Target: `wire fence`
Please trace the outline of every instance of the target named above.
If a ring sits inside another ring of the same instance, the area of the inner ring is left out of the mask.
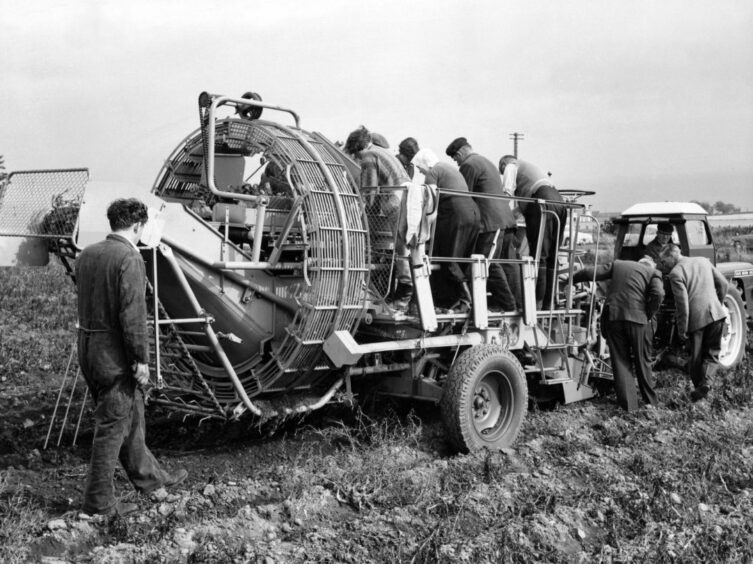
[[[377,297],[384,298],[388,295],[391,289],[396,257],[397,229],[403,220],[405,206],[399,205],[395,211],[395,203],[400,201],[404,196],[405,188],[368,187],[360,189],[364,202],[371,243],[371,266],[370,291]]]

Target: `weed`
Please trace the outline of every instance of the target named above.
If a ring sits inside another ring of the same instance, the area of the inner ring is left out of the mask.
[[[0,476],[0,562],[10,564],[26,562],[29,554],[31,541],[40,533],[46,520],[45,511],[28,496],[24,490],[9,487],[7,473],[3,472]]]
[[[258,554],[253,546],[242,539],[206,534],[198,536],[197,541],[198,548],[190,554],[187,560],[188,564],[208,564],[234,562],[256,562],[263,556]]]

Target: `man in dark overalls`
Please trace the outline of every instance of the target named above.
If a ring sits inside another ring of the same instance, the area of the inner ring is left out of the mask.
[[[78,357],[81,370],[95,403],[95,428],[89,469],[82,510],[89,514],[125,514],[137,510],[136,504],[116,502],[113,482],[116,463],[120,461],[129,479],[137,490],[147,494],[161,487],[173,486],[185,480],[188,471],[180,470],[173,474],[162,469],[145,443],[144,401],[140,386],[147,384],[149,378],[145,289],[146,285],[145,266],[136,245],[140,239],[148,217],[146,205],[135,199],[117,199],[109,205],[107,215],[112,232],[105,240],[84,248],[76,263],[79,329],[78,336]]]

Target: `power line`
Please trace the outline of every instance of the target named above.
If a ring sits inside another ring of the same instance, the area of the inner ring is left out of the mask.
[[[518,155],[518,143],[519,139],[520,141],[524,140],[524,135],[523,133],[513,132],[514,133],[510,133],[510,137],[509,138],[513,140],[514,144],[514,149],[513,154],[517,159]]]

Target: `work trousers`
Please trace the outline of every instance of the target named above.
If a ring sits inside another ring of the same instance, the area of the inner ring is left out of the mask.
[[[502,268],[505,274],[513,299],[518,310],[522,310],[522,282],[521,267],[519,263],[502,264]],[[515,242],[516,236],[516,228],[512,228],[500,233],[501,245],[498,258],[517,260],[518,258]]]
[[[539,239],[539,233],[542,221],[544,226],[541,242],[541,250],[536,289],[537,307],[547,310],[551,309],[556,288],[557,262],[557,257],[567,218],[567,209],[564,205],[528,203],[523,209],[526,226],[526,235],[531,256],[535,256]],[[550,200],[561,197],[554,187],[544,186],[536,191],[533,197]]]
[[[605,331],[610,353],[618,405],[627,411],[632,411],[639,407],[632,368],[634,364],[640,392],[643,399],[646,403],[653,405],[658,404],[654,388],[654,379],[650,361],[653,330],[650,323],[642,324],[621,320],[606,321]]]
[[[455,196],[447,196],[443,194],[440,198],[432,251],[433,257],[456,258],[468,259],[473,251],[479,228],[479,214],[477,206],[472,199]],[[447,296],[448,305],[455,304],[462,298],[467,298],[465,290],[468,279],[468,264],[445,260],[440,262],[439,276],[432,277],[432,291],[435,297],[435,303],[443,304]]]
[[[487,288],[491,295],[488,302],[488,307],[505,311],[516,311],[516,300],[505,270],[500,264],[491,262],[489,266],[487,282]],[[500,231],[495,252],[492,258],[496,259],[503,258],[515,258],[514,239],[514,232],[507,233],[504,231]],[[495,240],[496,231],[479,233],[473,252],[488,257]],[[517,265],[511,265],[514,271]]]
[[[690,378],[696,389],[705,386],[710,386],[714,375],[718,368],[718,363],[725,320],[721,319],[713,322],[700,329],[689,334],[690,356],[688,367]]]
[[[116,379],[115,383],[105,389],[89,386],[96,404],[94,413],[95,427],[90,463],[82,511],[86,513],[107,513],[116,503],[114,492],[114,475],[118,459],[131,482],[137,490],[146,493],[156,490],[164,483],[168,475],[161,467],[145,443],[145,428],[143,395],[132,376],[128,375]]]

